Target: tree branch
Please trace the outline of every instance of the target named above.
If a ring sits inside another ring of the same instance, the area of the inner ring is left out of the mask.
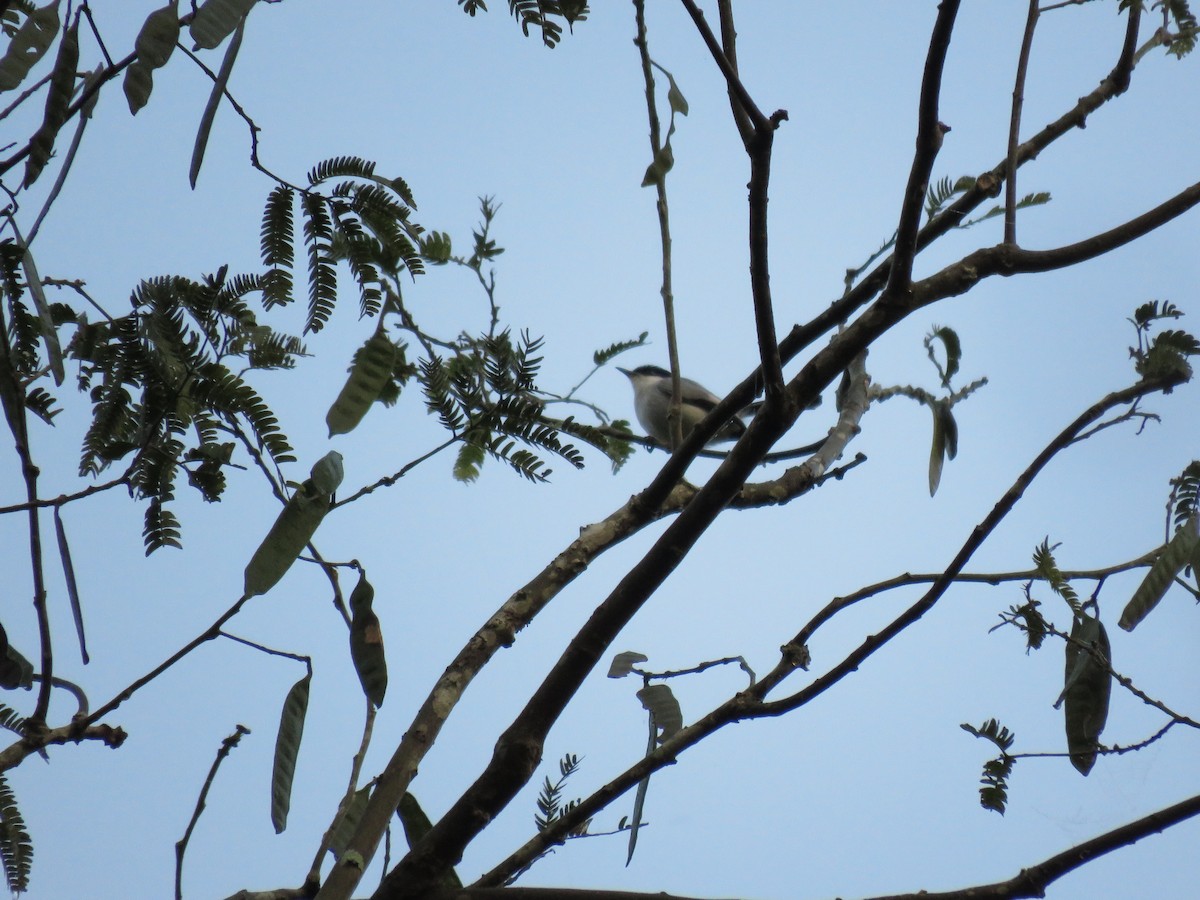
[[[1018,59],[1018,63],[1014,86],[1008,139],[1004,231],[1004,243],[1016,245],[1016,176],[1020,126],[1024,97],[1024,88],[1033,37],[1039,15],[1038,0],[1029,0],[1025,29]]]
[[[920,93],[916,148],[902,204],[886,294],[899,297],[908,291],[913,264],[918,248],[919,225],[931,170],[947,128],[937,119],[942,75],[960,0],[941,0],[931,36]]]
[[[1159,833],[1200,813],[1200,795],[1196,795],[1075,846],[1028,868],[1023,868],[1019,874],[1006,881],[953,891],[939,892],[920,891],[913,893],[874,897],[869,900],[994,900],[1017,900],[1021,898],[1041,898],[1046,896],[1046,888],[1061,877],[1113,851],[1132,844],[1152,834]]]

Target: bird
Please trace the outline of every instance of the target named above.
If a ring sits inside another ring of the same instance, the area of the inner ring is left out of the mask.
[[[672,388],[671,372],[655,365],[643,365],[631,370],[617,367],[630,381],[633,388],[636,417],[649,436],[662,445],[670,447],[672,443],[668,416],[671,402]],[[720,402],[720,398],[696,382],[686,378],[680,378],[681,403],[680,410],[682,434],[685,439],[694,427]],[[708,443],[737,439],[747,430],[739,417],[734,416],[718,430]],[[742,414],[752,413],[754,408],[747,408]]]

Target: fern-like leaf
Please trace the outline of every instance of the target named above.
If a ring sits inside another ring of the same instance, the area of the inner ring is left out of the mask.
[[[274,306],[289,304],[292,299],[292,277],[290,271],[294,264],[294,194],[291,188],[281,185],[272,190],[264,208],[261,230],[261,254],[264,265],[269,267],[264,280],[264,306],[269,309]]]
[[[308,194],[303,198],[302,205],[304,216],[304,239],[308,250],[309,306],[304,333],[321,331],[331,314],[336,303],[336,276],[332,260],[332,247],[333,227],[326,201],[318,196]]]
[[[351,177],[369,179],[374,177],[375,163],[358,157],[348,156],[329,158],[320,162],[309,171],[308,178],[310,186],[315,187],[334,178]]]
[[[0,772],[0,861],[3,865],[8,888],[14,895],[27,891],[32,866],[33,848],[31,839],[11,788],[4,775]]]
[[[1006,809],[1008,797],[1008,781],[1016,760],[1008,753],[1015,740],[1015,735],[994,719],[990,719],[978,728],[964,723],[959,727],[976,737],[990,741],[1000,750],[999,756],[985,762],[980,780],[982,786],[979,788],[980,804],[983,808],[995,811],[1003,815]]]

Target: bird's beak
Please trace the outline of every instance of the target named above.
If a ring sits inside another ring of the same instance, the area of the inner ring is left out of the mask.
[[[629,378],[632,379],[633,376],[631,371],[621,367],[617,367],[617,370]]]

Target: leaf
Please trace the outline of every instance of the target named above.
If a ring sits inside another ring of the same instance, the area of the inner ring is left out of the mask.
[[[947,449],[947,437],[945,429],[944,419],[939,415],[939,404],[935,403],[930,407],[933,418],[933,430],[928,473],[928,484],[931,497],[935,495],[939,485]]]
[[[640,186],[646,187],[663,183],[666,175],[671,169],[674,163],[673,153],[669,141],[656,153],[652,162],[647,168]]]
[[[340,859],[356,832],[364,811],[370,799],[371,785],[367,785],[353,794],[341,817],[337,821],[330,839],[330,844],[329,848],[336,858]]]
[[[985,809],[994,810],[1002,815],[1006,812],[1008,783],[1016,759],[1008,754],[1016,736],[994,719],[989,719],[979,729],[964,723],[959,727],[979,738],[986,739],[994,743],[1000,751],[1000,755],[996,758],[985,762],[980,780],[980,805]]]
[[[60,0],[54,1],[37,9],[27,17],[12,39],[0,63],[0,91],[12,90],[19,86],[30,70],[48,50],[60,26],[59,7]]]
[[[178,16],[178,0],[172,0],[167,5],[151,13],[144,22],[135,40],[135,50],[139,62],[143,63],[150,69],[160,68],[167,62],[176,46],[180,32],[180,24]]]
[[[37,311],[50,368],[56,385],[61,385],[65,378],[62,351],[50,304],[45,294],[35,262],[29,249],[25,246],[22,258],[22,264],[28,289]]]
[[[81,605],[70,550],[61,516],[61,507],[56,506],[54,510],[55,525],[60,557],[63,566],[65,582],[78,639],[82,661],[85,665],[89,663]]]
[[[151,68],[138,60],[127,67],[123,83],[123,88],[131,113],[135,115],[142,108],[146,105],[153,88],[153,78]]]
[[[380,622],[372,607],[374,589],[367,580],[364,572],[360,572],[359,580],[352,592],[349,603],[352,614],[349,638],[351,657],[365,696],[377,708],[382,706],[387,686],[387,668]]]
[[[194,49],[214,49],[233,31],[241,28],[247,15],[256,0],[207,0],[200,7],[189,28],[189,32],[194,42]]]
[[[275,750],[271,786],[271,820],[277,834],[286,829],[292,785],[299,748],[303,733],[310,691],[312,672],[310,668],[306,675],[292,686],[284,701]]]
[[[660,741],[665,741],[682,728],[682,713],[678,702],[668,685],[659,683],[646,686],[637,692],[638,698],[653,717],[655,726],[661,730]]]
[[[78,17],[63,36],[51,75],[42,123],[31,139],[23,183],[26,188],[33,184],[50,158],[57,135],[67,118],[74,87],[79,58],[78,22]]]
[[[310,471],[311,481],[318,492],[326,494],[333,494],[341,483],[344,476],[343,458],[341,453],[334,451],[330,451],[313,465]]]
[[[329,494],[318,491],[307,481],[305,486],[295,492],[246,566],[244,577],[244,591],[247,596],[265,594],[283,577],[312,537],[330,506]]]
[[[942,386],[948,389],[954,375],[958,373],[962,356],[961,343],[955,331],[947,326],[935,326],[933,331],[925,337],[924,342],[930,361],[934,364],[938,371]],[[938,360],[934,350],[934,341],[941,341],[946,355],[946,363],[944,368]]]
[[[1123,611],[1118,624],[1123,630],[1132,631],[1156,606],[1171,586],[1177,574],[1190,562],[1200,546],[1199,520],[1194,513],[1192,518],[1176,531],[1173,537],[1156,559]]]
[[[11,788],[6,778],[0,772],[0,853],[9,890],[15,895],[27,890],[32,866],[33,848],[31,839]]]
[[[357,426],[391,379],[394,370],[398,349],[394,342],[382,331],[377,331],[356,354],[348,379],[325,416],[330,436],[348,433]]]
[[[432,829],[432,824],[413,794],[406,792],[397,806],[396,815],[400,819],[409,848],[414,848]],[[446,871],[441,880],[443,887],[461,889],[462,882],[452,867]]]
[[[189,182],[194,191],[217,109],[224,94],[242,40],[244,22],[239,22],[223,60],[201,118],[189,170]]]
[[[670,73],[663,70],[666,74],[669,82],[668,101],[671,111],[687,117],[689,110],[688,103],[682,93],[679,89],[675,80]]]
[[[1104,728],[1106,722],[1111,691],[1111,678],[1107,663],[1111,663],[1111,648],[1103,624],[1096,618],[1085,613],[1072,625],[1071,638],[1066,647],[1064,688],[1060,700],[1065,706],[1065,725],[1071,762],[1080,773],[1086,776],[1094,765],[1098,748],[1098,739]],[[1098,659],[1091,647],[1103,657],[1103,661]]]
[[[602,365],[621,353],[633,348],[647,345],[648,332],[643,331],[637,339],[625,341],[616,342],[602,349],[593,352],[593,361],[596,366]]]
[[[11,690],[21,687],[32,687],[32,668],[8,642],[6,630],[0,624],[0,688]],[[28,665],[28,672],[24,669]]]
[[[648,656],[634,651],[625,651],[616,655],[613,659],[607,674],[607,678],[621,678],[633,672],[633,667],[639,663],[648,661]]]

